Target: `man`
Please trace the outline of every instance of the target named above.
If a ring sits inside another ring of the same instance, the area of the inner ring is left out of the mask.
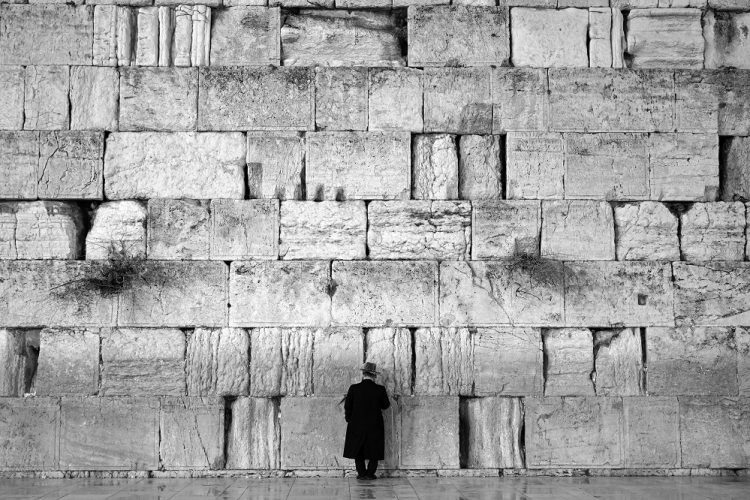
[[[345,416],[347,427],[343,456],[347,458],[354,459],[358,475],[356,479],[376,479],[375,473],[378,465],[378,461],[384,459],[384,424],[382,414],[382,410],[389,408],[390,402],[384,386],[374,383],[378,374],[377,367],[374,363],[366,362],[361,370],[363,374],[363,380],[359,383],[351,385],[345,399]],[[365,468],[365,460],[370,461]]]

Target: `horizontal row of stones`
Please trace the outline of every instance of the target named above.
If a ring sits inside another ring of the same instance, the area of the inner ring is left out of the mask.
[[[495,326],[499,325],[557,327],[668,326],[691,324],[705,326],[749,325],[750,316],[750,262],[683,263],[591,261],[569,262],[527,260],[515,261],[287,261],[236,261],[228,265],[222,262],[146,261],[121,265],[116,261],[0,261],[0,323],[1,327],[92,326],[220,327],[225,326]]]
[[[409,66],[506,65],[539,67],[674,68],[750,68],[750,55],[746,49],[749,36],[750,12],[719,11],[690,8],[622,10],[606,7],[550,9],[467,6],[411,6],[406,20],[402,13],[385,11],[305,10],[284,13],[277,7],[241,6],[217,9],[203,5],[184,5],[136,7],[109,5],[86,6],[0,5],[0,17],[5,28],[0,37],[0,64],[80,64],[136,66],[274,65],[395,66]],[[408,57],[402,53],[406,41]]]
[[[747,448],[750,443],[750,397],[552,397],[540,398],[423,396],[398,398],[385,413],[385,469],[425,469],[490,468],[621,467],[654,468],[742,468],[750,465]],[[0,469],[122,470],[205,469],[352,468],[352,462],[341,457],[345,428],[340,396],[330,397],[238,398],[225,405],[221,398],[118,398],[74,397],[0,398],[0,429],[7,445],[0,450]],[[225,425],[225,414],[231,413],[231,420]]]
[[[362,359],[378,364],[380,382],[394,395],[529,396],[750,396],[750,327],[654,327],[594,330],[577,328],[547,329],[514,327],[497,329],[435,328],[342,328],[320,329],[299,328],[217,329],[197,328],[186,333],[178,329],[64,329],[24,330],[0,329],[0,396],[18,397],[28,393],[42,396],[91,395],[110,396],[253,396],[258,397],[343,395],[360,377],[359,367]]]

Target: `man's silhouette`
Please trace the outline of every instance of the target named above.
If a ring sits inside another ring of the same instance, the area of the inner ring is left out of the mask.
[[[361,370],[363,374],[363,380],[359,383],[351,385],[345,399],[345,419],[348,424],[343,454],[345,458],[354,459],[358,474],[357,479],[374,479],[379,460],[384,460],[384,423],[381,411],[390,407],[390,403],[384,386],[374,383],[378,374],[375,363],[366,362]],[[365,468],[365,460],[370,461]]]

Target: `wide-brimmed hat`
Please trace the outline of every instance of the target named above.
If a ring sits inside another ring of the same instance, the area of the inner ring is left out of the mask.
[[[378,375],[381,373],[377,371],[377,366],[375,363],[369,362],[365,362],[362,368],[361,369],[362,372],[367,373]]]

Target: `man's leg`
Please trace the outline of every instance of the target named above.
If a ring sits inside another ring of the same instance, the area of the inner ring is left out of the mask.
[[[358,456],[355,460],[355,464],[358,476],[358,477],[362,477],[367,475],[367,469],[365,465],[365,459],[360,456]]]
[[[369,460],[369,461],[366,473],[370,476],[374,476],[376,472],[378,465],[378,460]]]

